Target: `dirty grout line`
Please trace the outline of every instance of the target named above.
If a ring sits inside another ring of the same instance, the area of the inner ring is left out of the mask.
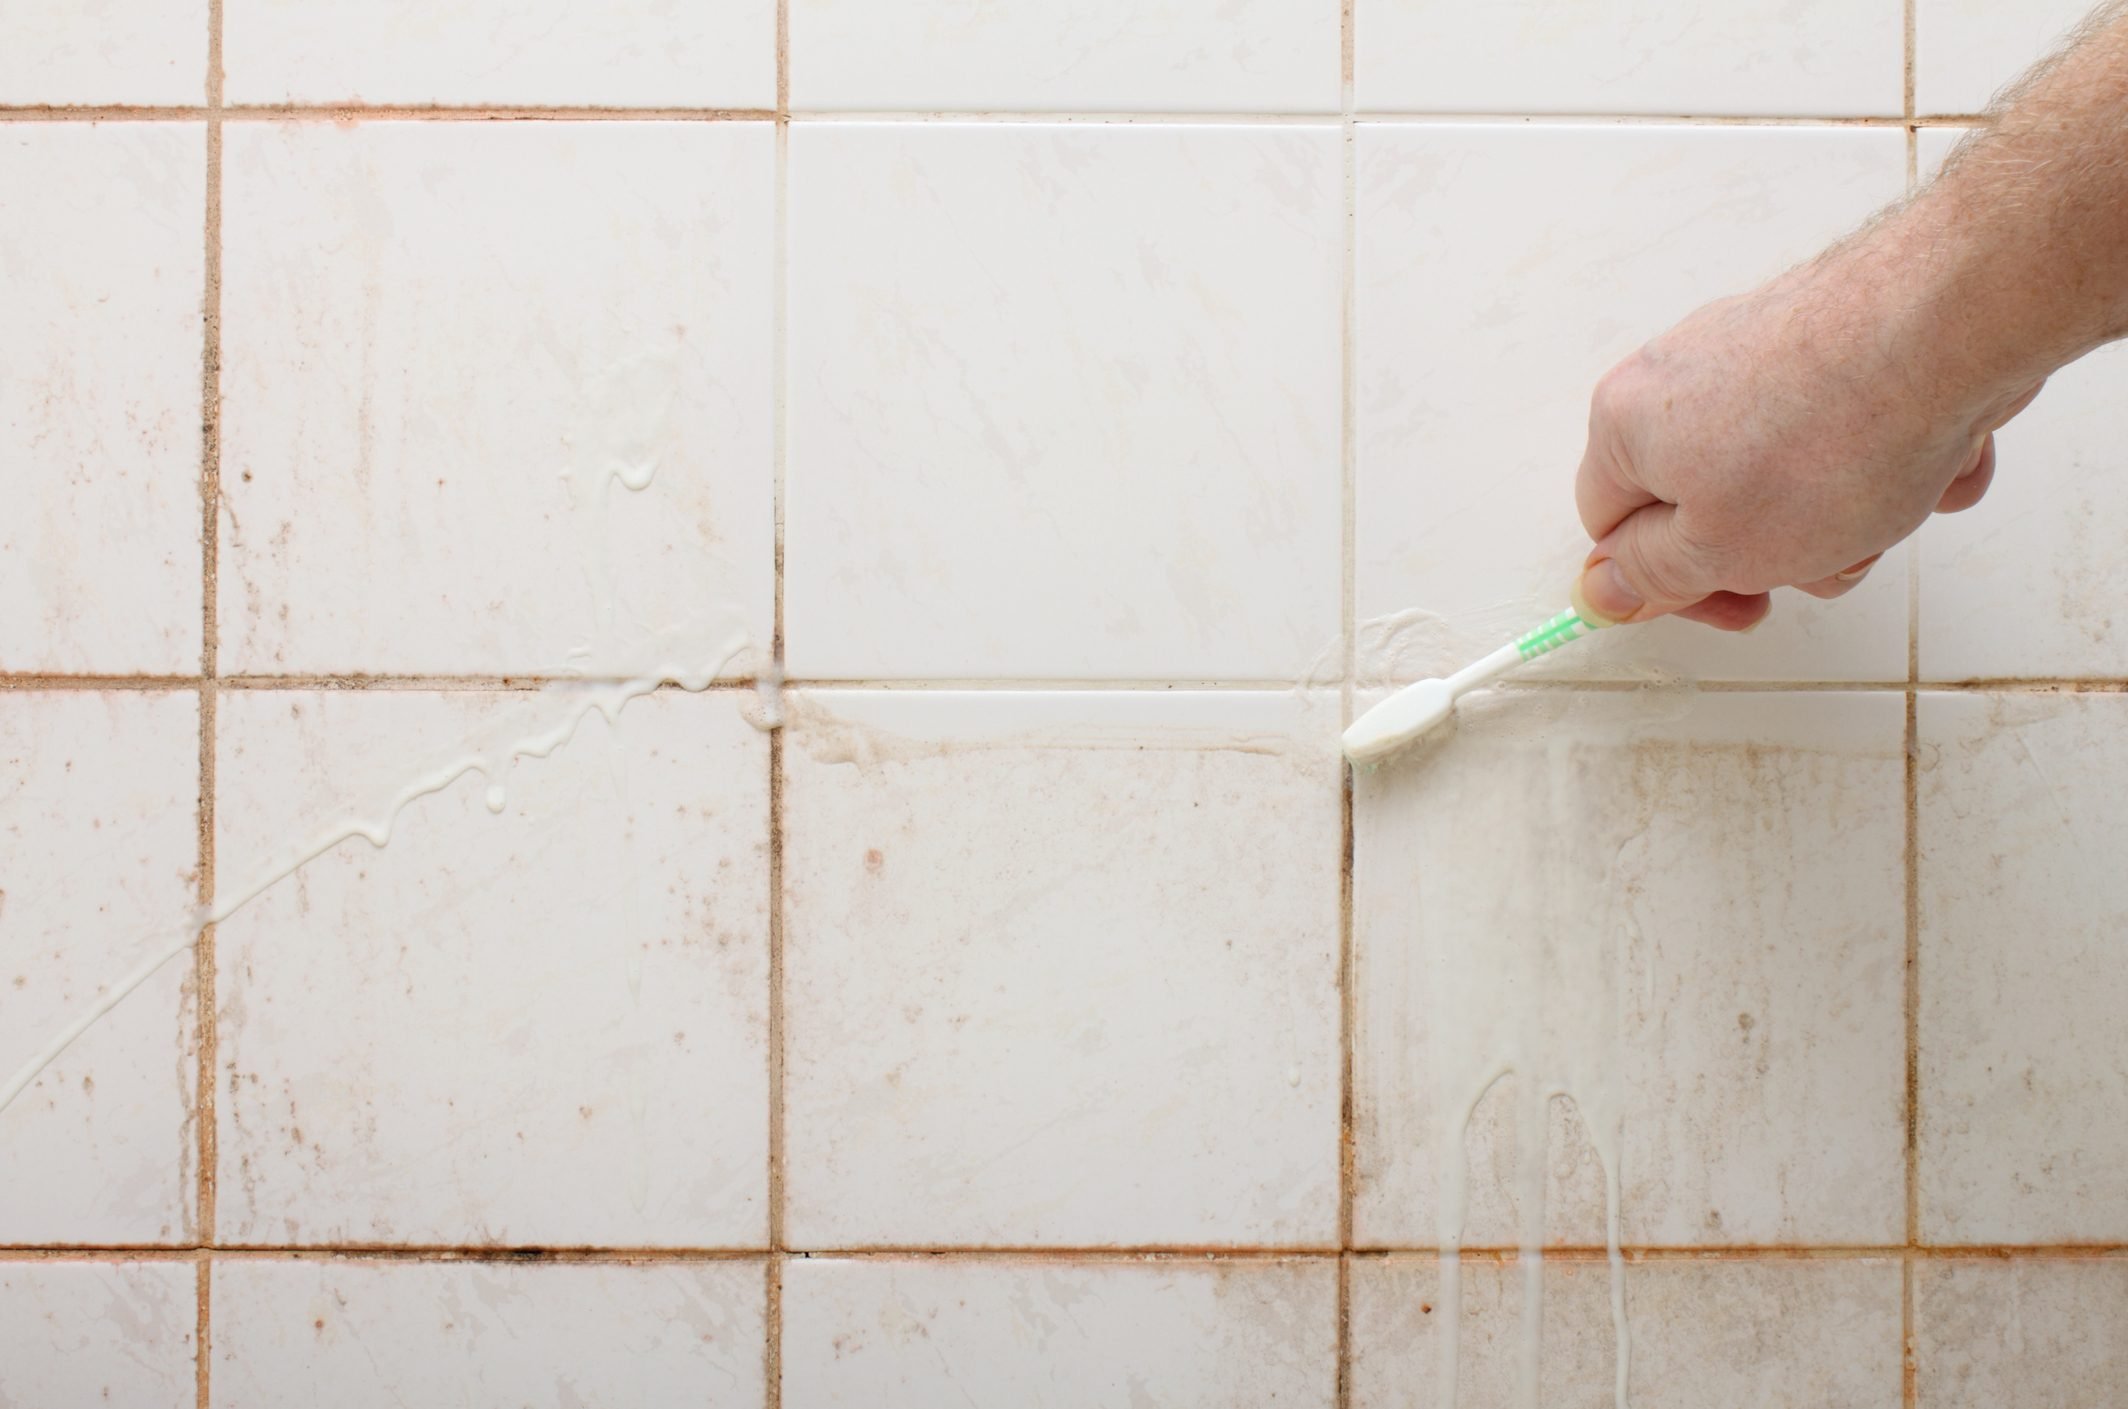
[[[1340,425],[1341,497],[1340,628],[1342,640],[1339,723],[1349,725],[1354,716],[1354,680],[1357,674],[1356,535],[1356,441],[1357,131],[1354,119],[1356,84],[1356,0],[1340,0],[1340,61],[1342,192]],[[1334,1403],[1337,1409],[1351,1409],[1352,1359],[1350,1254],[1353,1246],[1356,1164],[1354,1118],[1356,1009],[1353,862],[1355,850],[1353,771],[1349,764],[1339,768],[1340,838],[1337,987],[1339,998],[1338,1266],[1336,1287]]]
[[[0,1262],[181,1262],[253,1260],[326,1260],[544,1265],[617,1262],[651,1264],[834,1259],[952,1262],[1045,1261],[1106,1262],[1187,1261],[1235,1262],[1435,1259],[1439,1250],[1425,1245],[1369,1244],[1346,1249],[1324,1245],[1119,1245],[1115,1246],[939,1245],[876,1245],[800,1247],[498,1246],[355,1243],[335,1244],[217,1243],[0,1245]],[[1854,1260],[1941,1262],[2128,1261],[2128,1243],[2000,1245],[1910,1245],[1896,1244],[1692,1245],[1626,1245],[1620,1253],[1628,1262]],[[1561,1244],[1542,1247],[1545,1259],[1601,1262],[1609,1255],[1603,1245]],[[1513,1261],[1520,1253],[1513,1245],[1478,1245],[1462,1249],[1463,1257]]]
[[[151,692],[195,691],[201,687],[201,677],[196,675],[168,676],[23,673],[19,674],[0,673],[0,692],[121,691]]]
[[[1901,128],[1910,125],[1957,128],[1987,125],[1985,115],[1954,114],[1913,118],[1905,114],[1812,116],[1765,114],[1737,115],[1682,114],[1572,113],[1551,114],[1408,112],[1377,111],[1355,115],[1361,125],[1424,126],[1572,126],[1758,128]]]
[[[1918,33],[1916,0],[1902,0],[1903,58],[1903,89],[1902,98],[1904,115],[1911,121],[1916,114],[1918,51],[1917,39]]]
[[[274,674],[146,676],[0,671],[0,692],[193,692],[209,684],[218,692],[330,691],[433,692],[474,691],[532,693],[556,686],[612,686],[632,683],[632,676],[562,674],[446,675],[400,674]],[[1214,679],[1138,678],[1072,679],[1027,677],[959,678],[788,678],[777,681],[782,690],[840,691],[1080,693],[1305,692],[1339,689],[1389,690],[1418,678],[1348,680],[1335,675],[1315,678],[1236,678]],[[1702,692],[1749,693],[2128,693],[2128,677],[2003,677],[1953,680],[1696,680],[1687,687]],[[1519,691],[1643,692],[1656,688],[1643,679],[1533,678],[1505,680],[1488,688]],[[713,681],[699,691],[667,679],[656,690],[736,694],[756,691],[763,681],[751,675]]]
[[[267,691],[290,690],[346,691],[468,691],[535,692],[561,685],[592,687],[632,684],[636,677],[590,674],[418,675],[375,674],[268,675],[253,674],[221,677],[217,683],[223,689]],[[667,679],[655,688],[662,690],[687,688],[689,693],[740,692],[752,691],[758,682],[751,676],[715,680],[697,691]]]
[[[0,692],[195,692],[208,682],[217,691],[481,691],[530,693],[556,686],[606,686],[632,683],[631,676],[566,674],[262,674],[149,676],[0,671]],[[778,681],[780,688],[829,691],[1088,693],[1282,692],[1342,689],[1349,681],[1335,675],[1315,678],[1236,678],[1214,679],[1140,678],[1068,679],[1031,677],[953,678],[789,678]],[[1762,693],[1887,693],[1940,692],[1995,693],[2128,692],[2128,677],[2004,677],[1950,680],[1697,680],[1688,687],[1703,692]],[[1489,688],[1504,690],[1572,690],[1611,693],[1651,690],[1646,680],[1538,677],[1503,681]],[[697,694],[755,692],[762,682],[752,675],[713,680]],[[1410,683],[1413,678],[1350,680],[1354,690],[1385,690]],[[670,679],[655,687],[663,691],[686,689]]]
[[[791,122],[810,125],[912,125],[935,124],[1184,126],[1286,126],[1340,128],[1350,119],[1341,109],[1316,112],[1174,112],[1107,110],[980,110],[914,109],[848,110],[810,109],[791,111]]]
[[[208,0],[207,33],[201,403],[201,653],[198,698],[197,899],[204,913],[210,912],[215,896],[216,761],[218,718],[218,585],[221,416],[223,201],[224,0]],[[210,923],[199,930],[193,942],[193,1000],[197,1062],[193,1118],[196,1123],[196,1239],[211,1250],[217,1237],[218,1116],[216,1106],[218,1053],[215,929]],[[202,1255],[196,1268],[195,1409],[209,1409],[212,1401],[212,1260]]]
[[[1901,1259],[1901,1332],[1900,1355],[1903,1407],[1913,1409],[1918,1403],[1918,1351],[1915,1327],[1915,1261],[1911,1251],[1920,1245],[1918,1126],[1919,1122],[1918,853],[1918,740],[1916,687],[1919,681],[1920,552],[1918,543],[1910,543],[1906,556],[1907,633],[1907,692],[1904,699],[1902,776],[1904,833],[1902,853],[1904,934],[1903,997],[1904,1039],[1904,1233],[1908,1254]],[[1904,140],[1908,199],[1919,186],[1917,102],[1917,1],[1902,0],[1903,69],[1902,102],[1907,121]]]
[[[767,1237],[770,1253],[764,1267],[764,1409],[782,1409],[783,1254],[786,1238],[785,984],[784,836],[785,731],[776,727],[769,734],[768,865],[768,942]],[[775,91],[771,372],[772,498],[773,507],[771,677],[780,684],[786,664],[785,587],[788,432],[790,69],[789,0],[775,0]]]
[[[1568,125],[1751,127],[1970,127],[1986,125],[1985,114],[1855,115],[1561,113],[1555,114],[1401,111],[1294,113],[1256,112],[1101,112],[1054,110],[909,110],[847,111],[671,107],[375,105],[322,103],[314,104],[239,104],[216,108],[185,105],[0,105],[0,123],[126,122],[197,122],[213,118],[230,122],[434,122],[531,121],[578,122],[735,122],[831,124],[900,124],[955,123],[1181,126],[1342,126],[1348,123],[1553,126]]]
[[[1905,1143],[1904,1227],[1906,1255],[1902,1260],[1901,1320],[1904,1403],[1911,1409],[1918,1401],[1918,1366],[1914,1316],[1914,1255],[1921,1247],[1919,1160],[1920,1079],[1919,1048],[1919,961],[1918,697],[1910,692],[1904,702],[1903,796],[1904,838],[1903,857],[1904,963],[1903,968]]]
[[[1335,675],[1312,680],[1281,678],[1185,679],[1143,679],[1121,678],[1071,680],[1016,677],[976,678],[794,678],[783,681],[785,688],[819,691],[981,691],[1051,693],[1084,692],[1187,692],[1191,691],[1282,692],[1337,689],[1343,682]]]
[[[498,105],[475,106],[324,104],[240,104],[224,106],[66,105],[0,106],[0,122],[202,121],[214,118],[239,122],[297,122],[424,121],[455,122],[506,121],[669,122],[673,121],[768,122],[776,117],[772,110],[670,107],[629,107]]]

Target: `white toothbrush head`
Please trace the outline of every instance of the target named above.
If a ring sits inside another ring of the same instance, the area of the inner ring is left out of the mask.
[[[1572,609],[1558,614],[1448,678],[1424,680],[1401,689],[1366,712],[1346,730],[1342,738],[1343,753],[1354,764],[1376,763],[1448,719],[1459,696],[1494,680],[1521,665],[1584,636],[1602,624]]]
[[[1455,693],[1445,679],[1428,679],[1407,687],[1369,709],[1342,734],[1342,751],[1355,764],[1375,763],[1447,720],[1453,712]]]

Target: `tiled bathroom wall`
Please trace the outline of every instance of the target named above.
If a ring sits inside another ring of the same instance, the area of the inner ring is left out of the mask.
[[[2008,432],[1989,502],[1927,529],[1839,604],[1789,599],[1750,637],[1664,625],[1601,638],[1404,761],[1353,778],[1334,744],[1355,707],[1557,607],[1578,553],[1569,484],[1594,378],[1666,321],[1803,257],[1930,172],[1999,86],[2078,17],[2080,0],[1077,0],[431,0],[0,0],[0,1080],[140,977],[0,1113],[0,1406],[541,1405],[1430,1405],[1478,1405],[1609,1405],[1655,1406],[2100,1406],[2128,1376],[2128,962],[2128,840],[2122,356],[2069,368]],[[1515,1044],[1571,1068],[1572,1101],[1463,1078]]]

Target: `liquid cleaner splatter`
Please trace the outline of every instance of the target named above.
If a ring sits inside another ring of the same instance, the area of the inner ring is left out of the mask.
[[[1454,1409],[1462,1387],[1463,1248],[1473,1215],[1473,1132],[1483,1113],[1485,1142],[1512,1143],[1515,1169],[1507,1189],[1482,1189],[1487,1227],[1511,1218],[1521,1305],[1513,1401],[1525,1409],[1542,1405],[1544,1250],[1555,1102],[1570,1104],[1601,1171],[1614,1345],[1614,1404],[1628,1405],[1631,1357],[1621,1240],[1621,1168],[1624,1110],[1623,1013],[1635,931],[1630,880],[1591,822],[1610,806],[1608,756],[1633,732],[1683,710],[1690,691],[1669,675],[1642,671],[1628,681],[1649,698],[1633,711],[1639,722],[1609,737],[1589,716],[1617,717],[1619,700],[1552,688],[1513,688],[1467,701],[1455,722],[1378,768],[1360,770],[1355,783],[1355,886],[1364,1081],[1377,1092],[1375,1142],[1418,1174],[1387,1179],[1399,1202],[1431,1209],[1439,1279],[1431,1404]],[[1542,611],[1536,594],[1455,622],[1418,610],[1360,623],[1354,665],[1360,710],[1391,684],[1454,670]],[[1502,1100],[1512,1107],[1504,1131],[1492,1128]]]
[[[605,721],[609,749],[624,748],[620,717],[630,702],[666,685],[699,692],[734,673],[755,672],[758,684],[747,717],[760,729],[781,724],[780,682],[735,605],[717,602],[682,603],[679,623],[653,626],[628,611],[612,548],[615,494],[634,497],[651,493],[674,436],[677,351],[641,352],[585,377],[576,424],[600,427],[596,445],[575,448],[559,477],[577,542],[577,564],[588,593],[590,637],[570,651],[555,680],[439,753],[396,772],[399,779],[368,796],[344,798],[325,814],[284,828],[296,840],[217,891],[214,902],[141,939],[144,957],[56,1031],[0,1084],[0,1112],[23,1093],[55,1059],[162,968],[193,949],[202,934],[341,844],[358,839],[378,849],[388,845],[410,807],[474,774],[483,779],[486,810],[499,815],[507,807],[512,773],[569,745],[594,713]],[[706,560],[718,556],[713,543],[695,545]]]

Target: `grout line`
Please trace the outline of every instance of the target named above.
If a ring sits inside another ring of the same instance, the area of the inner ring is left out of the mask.
[[[192,1262],[252,1260],[333,1260],[540,1265],[590,1263],[676,1264],[760,1260],[782,1263],[803,1259],[1131,1263],[1164,1261],[1277,1262],[1437,1258],[1440,1252],[1432,1246],[1372,1244],[1345,1249],[1324,1245],[1253,1246],[1241,1245],[990,1246],[868,1245],[845,1247],[461,1246],[457,1245],[193,1243],[189,1244],[130,1244],[0,1245],[0,1262]],[[2128,1242],[2109,1243],[2005,1245],[1793,1244],[1716,1246],[1632,1244],[1621,1249],[1622,1257],[1637,1264],[1682,1261],[1912,1260],[1923,1262],[2128,1261]],[[1601,1262],[1609,1255],[1602,1245],[1562,1244],[1542,1247],[1545,1259]],[[1520,1254],[1513,1245],[1479,1245],[1462,1249],[1462,1256],[1511,1261]]]
[[[1355,120],[1356,0],[1340,0],[1340,62],[1342,193],[1340,427],[1341,514],[1340,629],[1342,640],[1341,724],[1352,722],[1357,645],[1356,578],[1356,402],[1357,161]],[[1340,874],[1338,928],[1339,1057],[1338,1227],[1339,1254],[1336,1285],[1334,1406],[1351,1409],[1352,1364],[1350,1255],[1353,1247],[1356,1188],[1355,1097],[1356,971],[1353,870],[1355,847],[1353,769],[1342,761],[1338,770],[1340,795]]]
[[[1899,128],[1915,122],[1925,126],[1964,127],[1984,125],[1986,120],[1982,115],[1939,115],[1917,118],[1905,114],[1808,116],[1765,114],[1740,115],[1593,113],[1525,114],[1489,112],[1458,113],[1377,111],[1354,115],[1356,121],[1364,125],[1579,126],[1757,128]]]
[[[474,121],[711,122],[767,122],[776,118],[776,112],[766,109],[664,107],[507,105],[372,105],[348,104],[246,104],[229,106],[225,115],[239,121]]]
[[[467,691],[534,692],[555,685],[613,685],[629,683],[626,677],[570,675],[446,675],[272,674],[163,676],[0,672],[0,693],[84,691],[145,692],[197,691],[210,682],[215,691]],[[1344,686],[1342,676],[1316,679],[1270,678],[1188,679],[912,678],[782,679],[779,688],[828,692],[841,691],[1083,693],[1304,692]],[[1702,692],[1765,693],[1995,693],[2128,692],[2128,677],[2004,677],[1956,680],[1699,680],[1690,687]],[[1641,692],[1651,688],[1644,679],[1540,677],[1503,682],[1490,688],[1517,691]],[[757,690],[762,682],[751,675],[713,681],[702,693],[732,693]],[[1387,690],[1412,681],[1403,679],[1352,681],[1355,690]],[[663,692],[684,688],[669,680],[656,687]]]
[[[625,677],[569,675],[300,675],[154,676],[0,672],[0,692],[187,692],[210,685],[217,691],[285,691],[532,692],[558,685],[615,685],[629,683]],[[779,688],[821,691],[1087,693],[1304,692],[1342,687],[1347,681],[1331,676],[1306,680],[1287,678],[1177,679],[919,678],[782,679]],[[1959,680],[1698,680],[1690,687],[1701,692],[1756,693],[2128,693],[2128,677],[2005,677]],[[1644,679],[1541,677],[1506,681],[1489,688],[1510,691],[1644,692],[1652,687]],[[762,682],[751,675],[713,681],[702,693],[733,693],[758,690]],[[1352,681],[1354,690],[1390,690],[1410,679]],[[684,689],[668,680],[657,687],[661,692]]]
[[[201,1256],[195,1263],[195,1409],[211,1409],[211,1338],[212,1260]]]
[[[1915,1409],[1918,1403],[1918,1366],[1914,1316],[1915,1248],[1920,1244],[1918,1142],[1919,1093],[1918,1018],[1918,742],[1916,686],[1919,680],[1920,544],[1911,541],[1906,556],[1907,638],[1907,692],[1904,698],[1902,771],[1904,834],[1902,853],[1904,934],[1903,995],[1904,1041],[1904,1230],[1907,1253],[1901,1260],[1901,1388],[1903,1409]],[[1907,194],[1909,201],[1918,185],[1919,126],[1915,123],[1917,80],[1917,0],[1902,0],[1904,137]]]
[[[627,1263],[648,1265],[828,1259],[984,1263],[1011,1262],[1139,1263],[1173,1261],[1254,1262],[1428,1260],[1441,1255],[1434,1246],[1366,1245],[1345,1249],[1320,1245],[1250,1247],[1237,1245],[999,1246],[880,1245],[820,1248],[587,1246],[557,1247],[349,1244],[291,1245],[218,1243],[170,1245],[114,1244],[0,1246],[0,1263],[71,1262],[349,1261],[547,1265]],[[1626,1246],[1620,1253],[1629,1263],[1902,1260],[1924,1263],[2128,1261],[2128,1243],[2008,1245],[1850,1245]],[[1603,1262],[1609,1254],[1602,1245],[1561,1244],[1540,1249],[1545,1260]],[[1508,1244],[1463,1248],[1462,1257],[1513,1262],[1520,1250]]]
[[[221,414],[223,203],[224,0],[208,0],[204,182],[201,410],[201,653],[198,701],[197,897],[203,912],[210,911],[215,897],[216,770],[219,650],[218,597]],[[203,926],[194,940],[194,1017],[198,1061],[193,1118],[196,1122],[196,1238],[210,1250],[217,1238],[218,1121],[217,1105],[218,1029],[216,934],[212,924]],[[195,1409],[210,1409],[212,1398],[212,1260],[202,1256],[196,1267]]]
[[[1918,48],[1917,0],[1903,0],[1903,91],[1902,98],[1904,114],[1910,122],[1915,117],[1917,109],[1916,95],[1917,91]]]
[[[769,732],[768,865],[768,1146],[767,1161],[769,1258],[764,1266],[764,1409],[781,1409],[783,1397],[783,1252],[786,1242],[785,971],[784,851],[785,730],[776,727]],[[773,593],[770,676],[779,691],[786,660],[785,584],[788,439],[789,101],[789,0],[775,0],[775,92],[771,370]]]
[[[603,686],[629,684],[634,677],[606,675],[534,674],[490,675],[350,674],[288,675],[250,674],[224,677],[218,682],[223,689],[349,691],[374,690],[535,692],[557,685]],[[751,676],[715,680],[704,688],[708,692],[753,690],[756,682]],[[669,679],[656,687],[661,690],[684,688]]]
[[[1847,115],[1571,113],[1535,114],[1377,110],[1363,113],[1045,111],[1039,110],[908,110],[850,111],[722,108],[528,105],[366,105],[354,103],[236,104],[218,108],[188,105],[0,105],[0,122],[170,122],[218,119],[239,122],[559,121],[594,122],[787,122],[829,124],[961,123],[1126,125],[1341,126],[1350,121],[1360,123],[1545,126],[1580,125],[1744,127],[1975,127],[1987,123],[1984,114]]]
[[[1906,1255],[1902,1260],[1901,1298],[1903,1403],[1910,1409],[1918,1402],[1918,1367],[1914,1317],[1914,1254],[1921,1248],[1919,1161],[1920,1071],[1919,1058],[1919,973],[1918,698],[1910,693],[1904,699],[1903,800],[1904,826],[1903,869],[1904,940],[1903,991],[1904,1039],[1904,1230]]]
[[[1286,692],[1333,688],[1341,682],[1334,676],[1316,680],[1298,680],[1290,678],[1248,678],[1173,680],[1117,678],[1078,680],[1000,677],[996,678],[946,678],[924,679],[890,678],[857,679],[795,678],[784,682],[786,688],[822,691],[898,691],[1101,692],[1105,691],[1171,693],[1195,691]]]
[[[783,1280],[785,1258],[772,1255],[763,1260],[765,1305],[764,1328],[764,1409],[780,1409],[782,1401]]]
[[[34,673],[0,674],[0,691],[140,691],[145,692],[194,691],[200,687],[202,677],[195,675],[169,676],[131,675],[121,676]]]
[[[1038,125],[1263,126],[1341,127],[1348,119],[1342,110],[1311,112],[1060,110],[905,109],[853,110],[807,109],[791,111],[792,122],[827,125],[1014,124]]]

